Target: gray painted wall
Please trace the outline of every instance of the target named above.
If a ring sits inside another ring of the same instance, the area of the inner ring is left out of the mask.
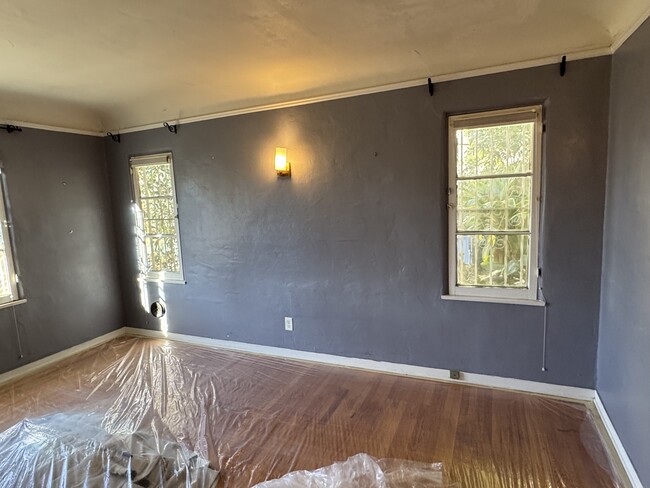
[[[439,84],[433,98],[421,87],[180,126],[177,136],[161,129],[123,135],[121,144],[106,140],[117,232],[122,287],[127,325],[155,329],[161,325],[142,308],[136,278],[133,216],[130,207],[129,156],[171,150],[174,156],[186,285],[164,285],[170,331],[188,334],[328,353],[594,388],[599,304],[602,227],[605,186],[610,57],[572,62],[564,79],[555,65]],[[441,301],[447,281],[446,156],[446,114],[500,108],[540,102],[546,106],[545,184],[543,257],[546,294],[549,301],[548,372],[541,372],[543,309],[538,307]],[[287,146],[294,176],[289,180],[277,180],[273,168],[274,146]],[[294,316],[294,333],[283,330],[283,316]],[[149,285],[150,302],[161,292],[156,285]]]
[[[650,191],[650,21],[646,21],[614,55],[612,69],[608,181],[604,237],[601,317],[598,362],[598,391],[622,441],[645,486],[650,486],[650,382],[647,375],[650,370],[650,303],[648,296],[650,269],[647,240],[650,233]]]
[[[122,326],[123,312],[116,266],[114,238],[103,141],[101,138],[27,129],[20,133],[7,134],[0,131],[0,157],[6,170],[15,227],[17,250],[27,300],[26,304],[0,310],[0,372],[7,371],[101,335]],[[25,357],[20,361],[13,314],[15,310]]]

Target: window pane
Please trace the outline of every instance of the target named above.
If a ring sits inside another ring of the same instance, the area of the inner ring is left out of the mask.
[[[530,235],[501,235],[488,234],[484,235],[457,235],[457,286],[485,286],[519,288],[527,288],[529,282],[528,271],[530,239]]]
[[[140,197],[165,196],[173,196],[171,168],[169,164],[157,164],[151,165],[136,166],[135,169],[140,195]]]
[[[165,197],[163,198],[150,198],[140,201],[144,219],[174,219],[176,216],[176,205],[173,197]]]
[[[532,172],[534,133],[534,122],[477,128],[460,129],[456,130],[457,147],[456,160],[457,176],[462,177],[485,176],[491,175],[525,173]]]
[[[457,181],[457,231],[508,231],[513,230],[530,231],[530,218],[532,178],[528,177],[495,178]]]
[[[11,278],[8,263],[9,256],[7,256],[5,245],[5,238],[4,234],[5,230],[0,225],[0,297],[8,297],[12,295]]]
[[[144,223],[144,230],[146,234],[151,235],[161,235],[159,234],[175,235],[176,231],[175,220],[159,220],[146,220]]]
[[[12,290],[10,274],[8,264],[8,256],[3,248],[0,252],[0,297],[8,297],[12,296]]]
[[[167,272],[180,272],[180,266],[177,242],[176,237],[154,237],[146,236],[145,241],[149,271],[158,272],[166,271]]]

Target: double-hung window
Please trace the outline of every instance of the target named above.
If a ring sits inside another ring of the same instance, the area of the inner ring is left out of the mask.
[[[0,307],[12,305],[19,302],[24,302],[20,294],[17,272],[17,266],[13,246],[12,223],[9,208],[6,179],[4,170],[0,168],[0,272]]]
[[[533,106],[514,109],[453,116],[449,118],[449,296],[454,298],[516,303],[537,300],[538,258],[541,168],[542,106]]]
[[[133,185],[138,261],[141,275],[150,281],[160,281],[172,283],[184,283],[182,266],[177,204],[171,152],[130,158],[130,167]]]

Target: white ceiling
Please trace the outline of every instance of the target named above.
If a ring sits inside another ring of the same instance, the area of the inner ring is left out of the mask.
[[[207,114],[340,93],[382,85],[532,61],[568,54],[574,58],[608,52],[649,14],[650,0],[186,0],[0,0],[0,119],[96,131],[115,130]]]

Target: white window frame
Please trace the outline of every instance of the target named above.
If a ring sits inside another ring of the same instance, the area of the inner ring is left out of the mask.
[[[18,274],[18,267],[14,242],[13,227],[8,196],[7,184],[5,170],[0,166],[0,222],[2,226],[2,237],[5,250],[7,270],[11,292],[9,296],[0,297],[0,308],[5,308],[27,302],[23,296],[20,282]]]
[[[137,234],[136,238],[138,250],[138,265],[146,268],[140,270],[141,274],[146,282],[158,282],[174,284],[185,284],[183,268],[182,253],[178,209],[179,209],[176,189],[172,153],[170,152],[131,157],[129,161],[129,166],[132,188],[132,203],[134,207],[136,220],[135,225]],[[144,245],[144,234],[143,217],[141,207],[141,200],[138,182],[132,169],[137,166],[158,165],[161,164],[169,164],[172,182],[172,190],[174,202],[176,210],[175,221],[176,238],[179,256],[179,272],[155,271],[148,270],[147,254]]]
[[[449,295],[443,296],[442,299],[537,305],[541,305],[545,303],[538,299],[540,213],[543,122],[543,109],[541,105],[452,116],[448,118],[449,185],[448,190],[449,248]],[[456,130],[514,124],[523,122],[534,122],[534,155],[531,174],[524,174],[532,176],[530,245],[528,267],[529,282],[527,288],[490,287],[486,286],[458,286],[457,281],[457,214],[456,210],[457,198],[457,180],[456,155],[457,149]]]

